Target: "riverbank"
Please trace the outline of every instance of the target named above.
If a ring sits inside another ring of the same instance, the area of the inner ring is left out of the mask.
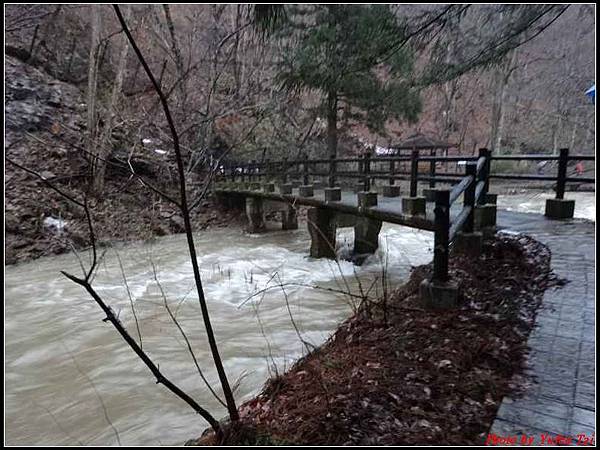
[[[390,295],[385,301],[362,305],[358,313],[343,323],[325,344],[300,360],[285,374],[269,380],[260,394],[240,407],[245,432],[231,443],[280,443],[314,445],[393,445],[428,444],[463,445],[482,444],[504,396],[517,388],[513,376],[522,370],[527,350],[526,343],[545,289],[556,281],[550,272],[550,252],[544,245],[528,237],[500,234],[494,240],[486,242],[482,256],[477,260],[457,255],[451,258],[451,276],[463,285],[461,309],[441,313],[421,310],[417,295],[419,283],[430,274],[431,265],[415,267],[408,282]],[[195,443],[211,444],[210,434]]]
[[[12,165],[9,160],[36,172],[64,192],[81,201],[90,184],[90,163],[83,137],[86,133],[86,111],[85,96],[78,87],[55,79],[39,69],[7,55],[5,59],[5,107],[6,117],[5,142],[5,264],[12,264],[89,247],[89,233],[84,212],[52,190],[39,178]],[[106,169],[103,194],[96,199],[90,198],[90,209],[98,243],[102,245],[116,242],[146,240],[154,237],[183,232],[183,220],[174,206],[132,177],[129,164],[151,184],[172,198],[178,198],[178,189],[173,160],[161,150],[155,150],[161,143],[153,141],[150,148],[131,135],[132,129],[116,126],[113,133],[115,147]],[[225,226],[237,222],[239,214],[219,211],[211,199],[205,199],[192,211],[192,221],[195,231]],[[200,197],[204,184],[200,176],[190,172],[188,176],[188,195],[192,202]]]
[[[5,264],[9,265],[30,261],[41,257],[61,254],[86,249],[90,245],[89,232],[85,215],[48,188],[38,185],[35,180],[23,180],[18,189],[7,191],[5,211]],[[121,242],[130,242],[150,240],[154,238],[184,232],[183,219],[174,206],[159,200],[150,192],[132,194],[121,192],[115,183],[108,186],[107,191],[111,191],[102,202],[91,202],[91,213],[98,246],[107,246]],[[245,216],[238,211],[220,209],[211,197],[207,197],[191,214],[194,231],[201,231],[245,224]],[[82,194],[84,186],[71,186],[71,193]]]

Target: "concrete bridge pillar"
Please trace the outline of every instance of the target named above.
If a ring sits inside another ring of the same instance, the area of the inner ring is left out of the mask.
[[[330,210],[323,208],[309,208],[307,214],[308,228],[311,238],[310,256],[317,258],[335,258],[336,240],[336,229],[335,214]]]
[[[381,221],[371,219],[360,216],[356,218],[356,222],[354,228],[354,252],[357,255],[374,254],[378,247],[378,238],[382,225]],[[377,205],[377,194],[373,192],[358,192],[358,204],[359,208],[369,208]]]
[[[551,219],[569,219],[574,217],[575,200],[555,199],[547,199],[545,206],[545,216]]]
[[[219,207],[226,209],[236,209],[242,211],[244,210],[245,205],[243,196],[238,194],[226,193],[219,192],[215,194],[215,199]]]
[[[312,185],[303,185],[299,187],[299,196],[302,197],[313,197],[314,195],[314,186]]]
[[[412,216],[424,216],[426,213],[426,199],[423,197],[402,197],[402,212],[407,215]]]
[[[424,188],[422,191],[422,196],[425,200],[426,202],[430,203],[435,202],[435,195],[436,189],[434,188]]]
[[[253,233],[264,231],[266,227],[264,219],[263,200],[257,197],[246,197],[246,213],[248,220],[248,232]]]
[[[475,207],[474,216],[474,224],[475,230],[483,232],[484,236],[490,236],[494,234],[496,229],[496,225],[497,211],[495,204],[483,204]]]
[[[378,248],[378,238],[382,225],[381,221],[379,221],[362,217],[358,217],[354,229],[354,253],[358,255],[365,254],[373,254]]]
[[[280,194],[285,195],[292,195],[293,189],[293,184],[291,183],[285,183],[280,185],[280,189],[279,190]]]
[[[454,243],[454,250],[455,252],[464,254],[475,258],[479,257],[482,251],[483,243],[483,232],[473,232],[467,233],[463,232],[459,232],[456,237]]]
[[[282,230],[293,230],[298,229],[298,222],[296,210],[292,205],[287,204],[282,211]]]
[[[383,185],[382,188],[382,193],[383,197],[399,197],[400,195],[400,186],[398,185]]]

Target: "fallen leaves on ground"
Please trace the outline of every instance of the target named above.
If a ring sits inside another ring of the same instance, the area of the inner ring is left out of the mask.
[[[451,257],[450,275],[462,285],[461,308],[454,310],[438,312],[422,310],[417,297],[419,282],[430,275],[431,265],[415,267],[409,281],[397,290],[388,301],[387,323],[383,322],[382,303],[365,308],[341,325],[337,331],[323,346],[301,359],[285,374],[267,382],[261,394],[240,407],[243,422],[257,430],[258,435],[269,436],[268,442],[315,445],[452,444],[481,444],[494,419],[502,398],[513,389],[511,378],[521,371],[527,349],[526,342],[545,288],[558,282],[550,273],[550,252],[544,245],[526,236],[497,235],[495,239],[485,243],[483,254],[476,259],[456,254]]]

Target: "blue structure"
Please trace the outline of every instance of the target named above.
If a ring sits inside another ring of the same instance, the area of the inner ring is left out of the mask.
[[[592,101],[594,104],[595,102],[595,85],[594,83],[585,93],[585,95],[589,97]]]

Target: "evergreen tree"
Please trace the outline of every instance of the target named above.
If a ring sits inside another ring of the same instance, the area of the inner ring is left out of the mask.
[[[263,4],[254,6],[255,25],[267,35],[279,35],[284,45],[279,77],[283,85],[291,89],[317,91],[321,96],[323,108],[326,112],[328,128],[328,146],[330,155],[335,155],[337,147],[338,114],[342,106],[347,116],[362,119],[372,131],[380,131],[388,118],[416,120],[420,110],[419,90],[454,80],[471,71],[500,65],[514,50],[533,39],[556,21],[567,9],[569,5],[488,5],[475,8],[467,4],[429,6],[405,5],[393,13],[389,6],[325,5],[303,6]],[[413,63],[418,54],[418,67]]]
[[[391,52],[390,42],[398,42],[406,32],[407,28],[399,22],[387,6],[377,5],[368,6],[348,5],[315,5],[291,9],[287,17],[287,24],[280,28],[280,33],[287,33],[280,63],[278,78],[283,87],[295,91],[309,90],[318,93],[322,99],[321,106],[327,118],[327,138],[329,155],[334,158],[337,152],[339,113],[343,110],[346,117],[361,120],[373,131],[382,132],[386,119],[393,119],[415,121],[421,109],[419,94],[411,85],[414,57],[408,46]]]

